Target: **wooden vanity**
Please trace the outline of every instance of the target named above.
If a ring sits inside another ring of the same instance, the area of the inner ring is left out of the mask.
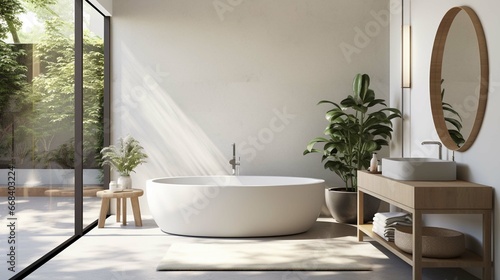
[[[402,181],[390,179],[379,174],[372,174],[365,171],[358,171],[358,240],[363,241],[364,234],[366,234],[403,260],[412,266],[413,280],[422,280],[422,268],[429,267],[481,267],[483,272],[482,279],[492,279],[492,245],[491,241],[492,235],[493,191],[491,187],[463,181]],[[468,251],[458,258],[444,259],[421,258],[422,246],[422,218],[423,214],[478,214],[482,216],[482,256]],[[394,242],[389,242],[372,232],[372,224],[363,224],[363,208],[364,194],[369,194],[411,213],[413,217],[413,254],[405,253],[395,246]]]

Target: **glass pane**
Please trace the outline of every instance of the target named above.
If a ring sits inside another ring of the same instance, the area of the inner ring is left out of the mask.
[[[8,269],[14,265],[17,273],[69,238],[74,235],[74,77],[74,4],[72,0],[57,0],[55,1],[3,1],[10,4],[2,7],[0,22],[0,78],[0,172],[0,196],[7,197],[0,202],[0,217],[10,218],[11,228],[1,227],[2,234],[8,229],[7,236],[13,240],[8,251],[10,263],[1,262],[2,275],[9,270],[8,278],[16,274]]]
[[[104,83],[104,50],[103,46],[104,30],[104,17],[86,2],[84,2],[84,40],[83,63],[84,75],[83,77],[84,113],[84,207],[83,219],[84,221],[84,227],[98,219],[100,207],[100,199],[96,197],[96,191],[103,189],[103,172],[100,162],[100,151],[103,146],[103,105]]]

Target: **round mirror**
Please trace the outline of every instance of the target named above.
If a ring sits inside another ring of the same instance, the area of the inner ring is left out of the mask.
[[[489,79],[488,55],[485,37],[479,18],[470,7],[453,7],[446,13],[441,22],[436,35],[432,52],[430,72],[430,95],[432,115],[436,130],[442,143],[449,149],[459,151],[465,151],[472,145],[480,129],[484,115],[487,98]]]

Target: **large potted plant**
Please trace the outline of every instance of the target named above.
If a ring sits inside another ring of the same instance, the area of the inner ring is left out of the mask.
[[[117,183],[125,189],[129,189],[132,188],[132,184],[130,174],[139,165],[146,162],[147,155],[143,152],[143,148],[137,140],[130,136],[126,136],[125,138],[120,138],[117,146],[111,145],[102,149],[101,152],[103,165],[108,165],[117,171],[120,175]]]
[[[388,107],[383,99],[377,99],[373,90],[369,89],[370,79],[367,74],[357,74],[353,81],[353,94],[348,96],[339,103],[323,100],[317,104],[330,104],[334,107],[326,112],[326,118],[329,123],[324,132],[325,137],[317,137],[309,142],[303,154],[316,153],[322,153],[322,160],[324,167],[336,173],[344,182],[346,186],[339,188],[329,188],[326,192],[326,202],[331,214],[337,221],[345,223],[355,223],[357,219],[357,171],[368,169],[373,153],[388,145],[393,132],[391,119],[401,118],[401,112],[397,109]],[[368,196],[367,203],[365,207],[365,220],[370,220],[379,208],[379,201]],[[320,149],[315,147],[323,145]]]

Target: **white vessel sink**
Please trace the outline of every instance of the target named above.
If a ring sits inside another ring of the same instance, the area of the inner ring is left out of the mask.
[[[456,163],[453,161],[448,161],[431,158],[382,158],[382,175],[393,179],[400,180],[427,181],[443,181],[456,180]]]

